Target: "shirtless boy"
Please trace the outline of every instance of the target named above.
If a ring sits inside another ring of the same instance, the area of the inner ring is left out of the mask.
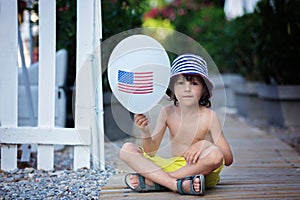
[[[223,133],[221,125],[217,115],[214,111],[210,109],[211,103],[209,99],[212,95],[213,85],[209,79],[205,60],[200,56],[192,54],[184,54],[177,57],[173,62],[171,68],[171,77],[169,89],[167,93],[175,104],[166,106],[162,109],[158,117],[154,131],[151,134],[148,125],[148,118],[142,114],[136,114],[134,117],[135,124],[140,128],[142,135],[142,147],[139,147],[132,143],[125,143],[120,151],[120,158],[130,167],[136,172],[127,175],[125,179],[127,185],[132,189],[139,192],[169,190],[182,194],[199,195],[204,195],[205,188],[212,188],[221,180],[219,175],[224,165],[228,166],[232,164],[233,160],[232,152],[228,143]],[[165,132],[167,128],[169,129],[172,158],[162,158],[156,155]]]

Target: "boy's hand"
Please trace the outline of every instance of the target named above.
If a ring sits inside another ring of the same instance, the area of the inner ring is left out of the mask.
[[[188,165],[189,164],[194,164],[198,161],[201,151],[201,146],[198,141],[197,143],[191,145],[183,155],[183,156],[185,159]]]
[[[210,148],[210,147],[214,145],[210,142],[206,140],[202,140],[196,143],[191,145],[186,151],[183,155],[188,165],[194,164],[198,161],[199,157],[205,156],[205,149],[206,150]],[[203,153],[204,155],[202,155]]]
[[[145,115],[141,114],[135,114],[134,117],[134,119],[136,126],[140,128],[143,132],[147,132],[149,131],[148,124],[148,119]]]
[[[198,160],[202,152],[207,148],[213,144],[206,140],[202,140],[198,142],[191,145],[183,155],[188,165],[189,164],[195,164]]]

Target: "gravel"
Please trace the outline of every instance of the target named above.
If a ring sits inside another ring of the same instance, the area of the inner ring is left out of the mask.
[[[6,172],[2,171],[0,174],[0,199],[98,199],[101,191],[101,186],[105,185],[108,180],[110,175],[115,174],[114,169],[108,166],[105,170],[91,170],[83,168],[76,170],[66,170],[50,171],[36,170],[33,168],[27,168]]]
[[[114,169],[117,158],[117,154],[115,149],[112,145],[106,144],[106,158],[107,162],[105,166],[105,170],[95,170],[84,168],[78,169],[76,170],[72,169],[73,157],[73,148],[66,146],[63,150],[55,151],[54,162],[54,170],[50,171],[40,170],[36,170],[36,153],[32,153],[30,161],[26,163],[22,163],[18,162],[18,167],[21,168],[11,171],[0,171],[0,200],[9,199],[17,199],[21,200],[26,199],[67,199],[65,200],[72,199],[99,199],[101,191],[101,187],[107,183],[111,175],[119,172]]]

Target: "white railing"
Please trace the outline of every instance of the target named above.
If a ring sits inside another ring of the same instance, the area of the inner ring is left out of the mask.
[[[17,59],[18,52],[17,25],[17,1],[13,0],[0,0],[0,116],[1,169],[6,170],[17,169],[17,144],[37,144],[37,169],[53,170],[54,164],[54,145],[69,145],[74,146],[74,169],[84,167],[88,167],[92,164],[93,168],[104,168],[104,141],[102,91],[101,87],[101,76],[100,55],[99,51],[93,51],[100,45],[101,31],[101,12],[99,0],[77,0],[77,52],[75,110],[75,128],[59,128],[54,126],[55,120],[55,86],[56,16],[56,2],[52,0],[45,0],[39,1],[39,78],[38,101],[38,123],[37,127],[18,127],[17,123],[18,117],[17,109],[18,101],[18,70]]]

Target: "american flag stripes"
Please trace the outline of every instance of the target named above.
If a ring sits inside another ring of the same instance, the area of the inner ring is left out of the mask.
[[[153,72],[129,72],[121,70],[118,70],[118,90],[125,93],[136,94],[148,94],[153,93]]]

